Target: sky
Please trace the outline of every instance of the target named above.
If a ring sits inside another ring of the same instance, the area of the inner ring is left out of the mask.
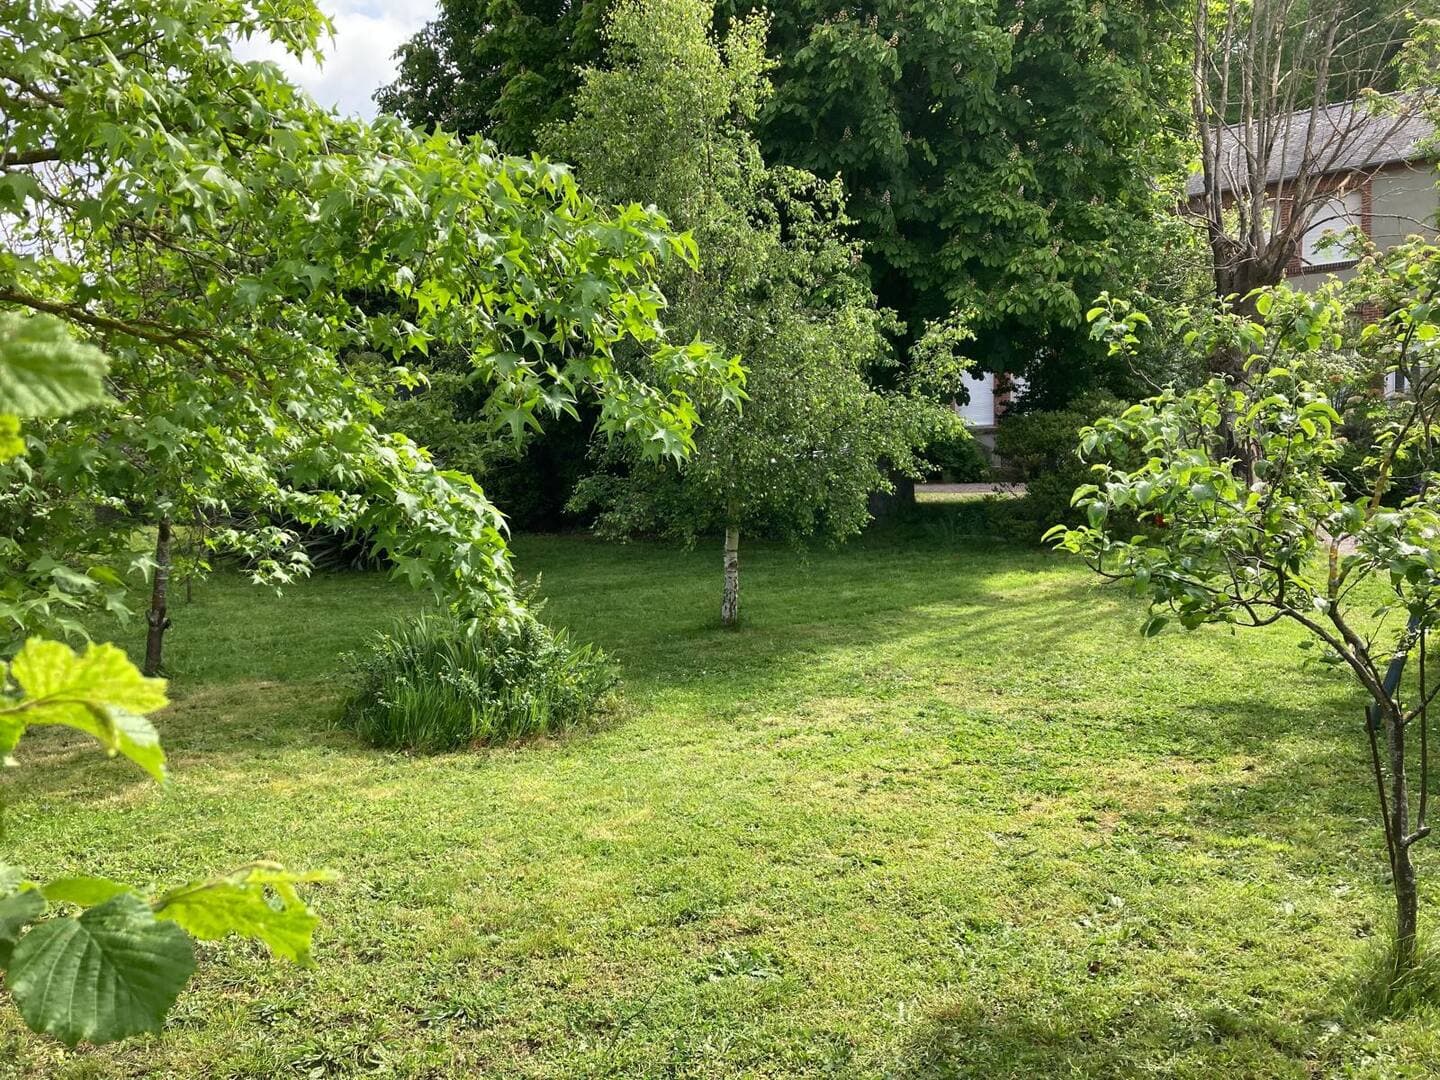
[[[239,42],[234,51],[243,59],[267,59],[277,63],[322,106],[337,108],[341,113],[372,118],[377,110],[371,96],[377,88],[393,80],[395,69],[394,53],[399,46],[436,14],[436,0],[319,0],[319,7],[331,17],[335,27],[335,39],[323,45],[324,63],[298,63],[279,46],[266,41]]]

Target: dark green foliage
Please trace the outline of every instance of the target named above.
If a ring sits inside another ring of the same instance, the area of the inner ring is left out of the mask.
[[[421,616],[375,637],[368,649],[351,660],[357,686],[343,708],[342,723],[374,746],[439,752],[565,732],[594,713],[605,694],[618,683],[614,668],[602,652],[590,645],[572,646],[566,630],[553,631],[528,613],[500,623]]]
[[[599,414],[585,402],[576,403],[577,417],[564,413],[552,419],[542,432],[528,432],[518,449],[512,440],[495,438],[485,414],[485,398],[466,377],[469,359],[437,356],[427,362],[427,387],[403,394],[387,406],[386,421],[428,450],[440,467],[472,474],[491,502],[502,508],[508,526],[515,532],[558,531],[577,525],[584,519],[566,511],[566,505],[586,467],[586,451]]]
[[[980,353],[998,370],[1023,371],[1033,387],[1055,382],[1054,405],[1095,384],[1108,359],[1085,335],[1080,314],[1099,291],[1149,278],[1173,262],[1173,251],[1154,239],[1174,215],[1152,178],[1177,173],[1183,157],[1173,133],[1188,130],[1183,44],[1176,14],[1151,0],[1121,0],[1101,6],[1050,0],[996,6],[965,0],[885,0],[858,6],[843,0],[777,0],[766,5],[775,92],[760,114],[759,142],[766,161],[840,179],[880,304],[898,312],[913,335],[958,308],[976,308]],[[544,123],[570,114],[582,67],[603,65],[602,24],[608,0],[445,0],[440,17],[403,48],[399,79],[377,99],[412,122],[486,132],[512,151],[532,150]],[[758,6],[748,0],[719,0],[714,21],[720,35]]]
[[[1121,403],[1110,395],[1094,394],[1078,398],[1061,409],[1019,411],[1002,418],[997,429],[995,450],[1007,467],[1027,482],[1078,463],[1076,452],[1079,429],[1093,422],[1097,417],[1116,412]]]
[[[582,420],[560,417],[527,443],[518,454],[509,454],[491,461],[477,477],[490,498],[503,507],[509,527],[516,532],[547,532],[562,531],[582,525],[588,518],[569,510],[568,505],[582,476],[588,470],[587,451],[593,426],[592,419],[582,413]]]
[[[208,522],[202,527],[182,530],[184,553],[198,556],[203,550],[204,537],[214,528],[226,528],[258,533],[262,531],[279,530],[292,538],[283,545],[291,551],[302,553],[310,569],[321,572],[366,571],[388,568],[392,565],[384,555],[373,548],[369,537],[359,529],[307,523],[282,512],[249,512],[231,515]],[[213,562],[250,568],[251,561],[243,556],[231,556],[223,553]],[[134,521],[133,528],[144,528],[144,522]],[[207,565],[208,560],[197,560]]]
[[[881,0],[860,18],[844,0],[789,0],[774,7],[772,54],[782,58],[766,120],[765,146],[780,159],[823,175],[840,173],[867,244],[881,302],[903,310],[913,326],[973,303],[983,312],[982,343],[990,353],[1004,352],[1012,340],[1028,352],[1047,327],[1076,327],[1088,295],[1128,262],[1124,239],[1151,217],[1158,131],[1178,102],[1178,54],[1169,40],[1170,18],[1144,0],[1095,7],[1052,0],[998,6],[928,0]]]
[[[1122,404],[1109,395],[1095,394],[1079,398],[1063,409],[1019,412],[1003,418],[996,431],[996,453],[1003,466],[1028,485],[1024,498],[993,503],[991,520],[998,532],[1023,543],[1038,543],[1042,534],[1057,522],[1079,522],[1070,504],[1073,491],[1088,479],[1088,469],[1076,453],[1080,430],[1101,416],[1117,414]]]
[[[989,479],[992,470],[988,455],[957,413],[951,413],[937,428],[922,454],[923,460],[930,466],[932,479],[950,483],[974,483]]]
[[[443,0],[436,18],[398,50],[399,66],[396,82],[377,91],[375,99],[383,110],[394,112],[416,126],[438,125],[463,134],[483,133],[510,151],[524,153],[534,149],[537,132],[545,125],[568,118],[581,66],[598,58],[601,47],[599,31],[610,0]]]
[[[1328,472],[1342,483],[1349,498],[1361,498],[1368,494],[1366,480],[1373,468],[1373,460],[1383,432],[1401,417],[1403,404],[1386,394],[1384,377],[1378,375],[1369,380],[1355,379],[1329,386],[1329,399],[1343,420],[1337,431],[1340,441],[1340,452],[1327,465]],[[1402,450],[1398,455],[1395,472],[1396,482],[1381,498],[1382,505],[1395,506],[1416,492],[1419,477],[1413,456]]]

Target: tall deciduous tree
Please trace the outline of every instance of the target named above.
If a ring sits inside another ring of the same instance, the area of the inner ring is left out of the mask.
[[[712,34],[709,0],[623,0],[609,22],[607,67],[585,71],[574,120],[553,132],[551,147],[574,160],[583,183],[618,199],[652,198],[678,225],[692,231],[700,251],[699,271],[675,266],[667,278],[671,325],[739,355],[747,370],[746,399],[740,412],[709,402],[694,453],[683,464],[656,470],[612,456],[601,473],[582,485],[578,498],[601,506],[601,526],[619,532],[656,531],[689,537],[713,531],[724,535],[722,622],[733,625],[739,618],[739,544],[742,534],[756,533],[795,539],[853,534],[866,522],[868,496],[887,486],[886,468],[912,469],[912,448],[922,439],[922,407],[906,397],[873,392],[865,376],[885,359],[884,315],[876,309],[854,245],[842,239],[843,204],[840,186],[794,169],[767,167],[752,129],[766,93],[765,20],[758,15],[735,21],[723,41]]]
[[[1192,8],[1191,106],[1200,146],[1200,172],[1191,185],[1190,212],[1204,228],[1217,295],[1245,297],[1255,289],[1280,282],[1306,231],[1325,221],[1317,217],[1334,197],[1335,187],[1360,184],[1366,173],[1391,162],[1395,151],[1413,147],[1422,129],[1417,122],[1433,104],[1436,88],[1432,66],[1428,80],[1405,79],[1406,72],[1424,55],[1433,65],[1432,30],[1424,25],[1440,12],[1433,0],[1196,0]],[[1234,376],[1235,353],[1212,357],[1212,368]],[[1387,94],[1409,82],[1406,94]]]
[[[1159,248],[1149,240],[1161,215],[1171,213],[1152,181],[1158,173],[1178,172],[1186,133],[1184,27],[1169,5],[1143,0],[1078,5],[1068,1],[888,0],[858,5],[841,0],[723,0],[716,8],[719,31],[761,5],[772,14],[769,44],[775,89],[761,113],[758,134],[767,160],[844,180],[849,210],[881,303],[899,312],[912,339],[954,310],[975,310],[976,354],[998,369],[1025,370],[1055,400],[1108,375],[1105,359],[1085,338],[1082,315],[1092,296],[1150,271],[1140,265]],[[445,0],[438,20],[406,47],[400,78],[379,100],[413,121],[468,125],[520,139],[552,110],[565,111],[558,95],[533,108],[523,89],[539,80],[559,94],[581,64],[599,61],[599,41],[583,32],[605,0],[556,6]],[[498,10],[525,12],[537,32],[524,42],[512,39]]]
[[[106,349],[115,408],[38,426],[28,452],[3,474],[8,576],[0,614],[20,629],[106,590],[120,606],[115,568],[137,521],[158,527],[162,548],[169,530],[208,517],[207,544],[248,557],[259,580],[282,581],[304,569],[304,555],[265,512],[327,527],[363,529],[406,577],[476,614],[512,603],[503,520],[469,475],[435,468],[424,449],[383,429],[383,389],[414,379],[400,364],[414,353],[444,346],[467,353],[493,432],[517,434],[592,397],[602,431],[635,438],[646,453],[683,455],[696,417],[687,388],[707,376],[733,382],[739,373],[702,346],[669,346],[658,320],[664,302],[654,278],[662,259],[693,258],[693,246],[636,205],[606,211],[580,193],[564,167],[498,156],[487,143],[414,133],[391,117],[371,126],[320,112],[270,65],[238,62],[229,49],[235,37],[264,33],[307,55],[327,24],[311,4],[242,0],[10,4],[0,37],[0,204],[9,241],[0,253],[0,308],[52,314]],[[161,566],[151,624],[156,646],[165,621]],[[262,511],[247,529],[225,523],[236,508]],[[618,343],[632,346],[624,368],[613,357]]]
[[[1088,298],[1129,270],[1132,237],[1151,223],[1156,205],[1152,179],[1172,163],[1181,58],[1165,6],[1133,0],[1086,6],[1059,0],[1004,4],[883,0],[858,11],[841,0],[793,0],[776,6],[772,48],[782,58],[766,117],[764,144],[775,159],[844,179],[882,302],[903,312],[913,329],[960,306],[979,311],[979,353],[1015,368],[1061,340],[1075,348]]]
[[[399,49],[397,79],[374,95],[381,108],[396,113],[418,127],[435,125],[464,134],[482,133],[510,152],[527,153],[535,148],[541,128],[569,117],[581,70],[601,54],[601,27],[612,0],[442,0],[435,18]]]

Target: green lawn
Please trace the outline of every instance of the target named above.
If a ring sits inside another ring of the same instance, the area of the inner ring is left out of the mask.
[[[607,647],[624,665],[624,704],[603,730],[551,744],[420,759],[371,751],[335,728],[338,656],[420,600],[377,576],[327,576],[274,597],[227,579],[208,583],[175,612],[173,707],[160,717],[176,778],[166,791],[60,734],[31,737],[23,768],[7,772],[9,843],[37,877],[81,870],[164,884],[262,856],[341,871],[344,880],[311,893],[324,920],[312,972],[270,962],[246,943],[209,947],[163,1038],[70,1054],[21,1032],[10,1010],[0,1013],[0,1060],[20,1074],[52,1076],[765,1076],[1420,1076],[1440,1061],[1440,1010],[1424,1003],[1385,1016],[1368,1003],[1390,911],[1355,701],[1342,679],[1301,674],[1297,636],[1285,629],[1235,636],[1216,630],[1140,641],[1138,602],[1055,556],[953,546],[934,536],[918,548],[883,539],[805,559],[777,548],[747,555],[743,631],[716,630],[720,553],[530,537],[517,543],[523,573],[543,572],[549,619]],[[1426,919],[1440,919],[1440,857],[1420,851]]]

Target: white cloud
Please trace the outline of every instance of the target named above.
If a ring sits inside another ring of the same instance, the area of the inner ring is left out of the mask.
[[[301,64],[273,42],[255,40],[237,43],[234,52],[243,59],[261,59],[274,61],[322,106],[336,108],[342,113],[373,117],[377,109],[370,96],[381,86],[393,80],[396,67],[393,55],[398,47],[437,14],[435,0],[320,0],[320,7],[331,16],[335,29],[334,39],[321,45],[325,58],[322,65],[310,60]]]

